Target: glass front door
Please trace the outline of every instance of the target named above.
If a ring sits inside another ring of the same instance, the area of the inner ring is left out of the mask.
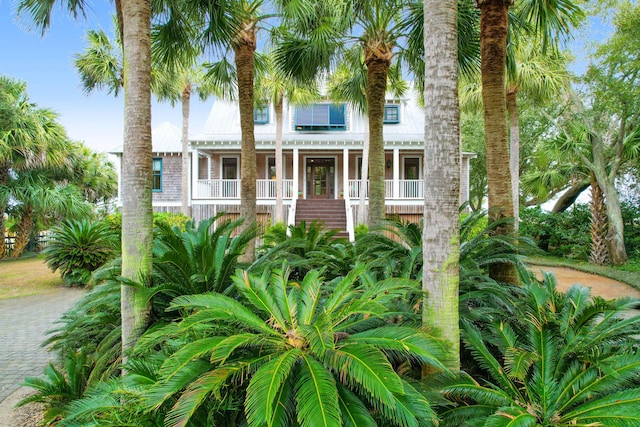
[[[317,158],[310,158],[306,162],[307,198],[329,199],[335,197],[335,159]]]

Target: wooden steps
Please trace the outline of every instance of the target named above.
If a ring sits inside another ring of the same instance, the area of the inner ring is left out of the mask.
[[[315,220],[323,224],[326,228],[340,231],[336,237],[345,238],[349,238],[346,226],[346,219],[345,202],[341,199],[299,199],[296,203],[296,212],[295,223],[297,227],[303,220],[307,225]]]

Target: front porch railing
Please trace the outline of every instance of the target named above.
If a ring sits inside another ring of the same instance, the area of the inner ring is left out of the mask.
[[[272,199],[276,198],[276,180],[259,179],[257,182],[256,192],[257,198]],[[283,189],[283,199],[291,199],[293,196],[293,179],[287,179],[282,181]]]
[[[231,199],[240,198],[240,180],[234,179],[224,179],[220,180],[198,180],[197,197],[200,198]]]
[[[394,180],[385,180],[385,197],[389,199],[418,199],[423,197],[423,180],[399,180],[397,183],[397,196],[394,192]],[[352,199],[356,199],[360,197],[361,180],[348,180],[349,190],[349,197]],[[368,197],[369,182],[367,181],[365,197]]]
[[[197,198],[210,199],[236,199],[240,197],[240,180],[224,180],[199,180],[197,190]],[[276,180],[271,180],[261,179],[256,181],[256,192],[257,198],[268,199],[275,199],[276,195]],[[293,197],[293,179],[283,180],[283,198],[290,199]]]

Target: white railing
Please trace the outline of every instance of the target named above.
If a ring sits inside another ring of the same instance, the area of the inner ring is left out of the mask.
[[[240,180],[198,180],[197,198],[230,199],[236,199],[240,197]],[[401,180],[397,181],[397,195],[394,194],[394,180],[385,180],[385,197],[389,199],[419,199],[423,197],[423,190],[424,186],[422,180]],[[259,179],[256,183],[256,190],[257,198],[262,199],[275,199],[276,195],[276,184],[275,180]],[[358,199],[360,194],[361,184],[361,180],[348,180],[349,189],[347,193],[349,199]],[[293,199],[293,179],[283,180],[283,199]],[[368,197],[369,183],[367,180],[365,197]]]
[[[257,184],[256,189],[257,198],[272,199],[276,198],[276,180],[259,179],[256,183]],[[283,199],[291,199],[293,196],[293,179],[288,179],[282,181],[283,187]]]
[[[199,180],[197,190],[197,198],[230,199],[235,199],[240,197],[240,180]],[[275,180],[270,180],[262,179],[256,181],[256,190],[257,198],[275,199],[276,195],[276,184]],[[293,197],[293,179],[283,180],[283,198],[290,199]]]
[[[399,180],[399,192],[400,190],[399,199],[420,199],[424,197],[424,180]]]
[[[394,181],[392,180],[385,180],[385,198],[387,199],[391,198],[395,198],[394,195],[393,186],[394,188]]]
[[[236,199],[240,197],[240,180],[236,180],[225,179],[223,180],[198,180],[197,197],[200,198]]]
[[[352,199],[357,199],[360,197],[361,181],[362,180],[348,180],[349,189],[348,194],[349,198]],[[366,190],[365,197],[368,197],[369,181],[367,181],[366,184]]]
[[[414,199],[423,197],[423,180],[398,180],[398,195],[394,195],[394,180],[385,180],[385,197],[389,199]],[[360,194],[361,182],[360,180],[348,180],[349,190],[349,198],[354,199],[358,199]],[[367,180],[367,191],[369,184]],[[368,193],[364,197],[368,197]]]

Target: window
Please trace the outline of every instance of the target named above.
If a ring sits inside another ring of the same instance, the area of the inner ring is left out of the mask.
[[[229,180],[233,180],[238,179],[238,159],[234,157],[227,158],[222,158],[222,179]]]
[[[296,107],[294,120],[295,126],[295,130],[300,131],[323,131],[321,130],[335,131],[346,130],[346,109],[345,104],[332,104],[325,103],[321,104],[316,104],[309,106],[302,106]]]
[[[153,170],[152,177],[153,185],[152,190],[155,192],[162,192],[162,158],[153,158]]]
[[[412,157],[404,157],[404,180],[416,180],[421,179],[421,159]]]
[[[383,124],[396,124],[400,123],[400,119],[399,114],[400,106],[392,104],[390,105],[385,105],[384,110],[384,115]]]
[[[261,106],[263,107],[258,107],[254,108],[254,124],[268,124],[269,122],[269,107],[267,106]]]
[[[275,160],[277,160],[273,157],[269,157],[267,160],[267,179],[272,180],[276,179],[276,171]]]

